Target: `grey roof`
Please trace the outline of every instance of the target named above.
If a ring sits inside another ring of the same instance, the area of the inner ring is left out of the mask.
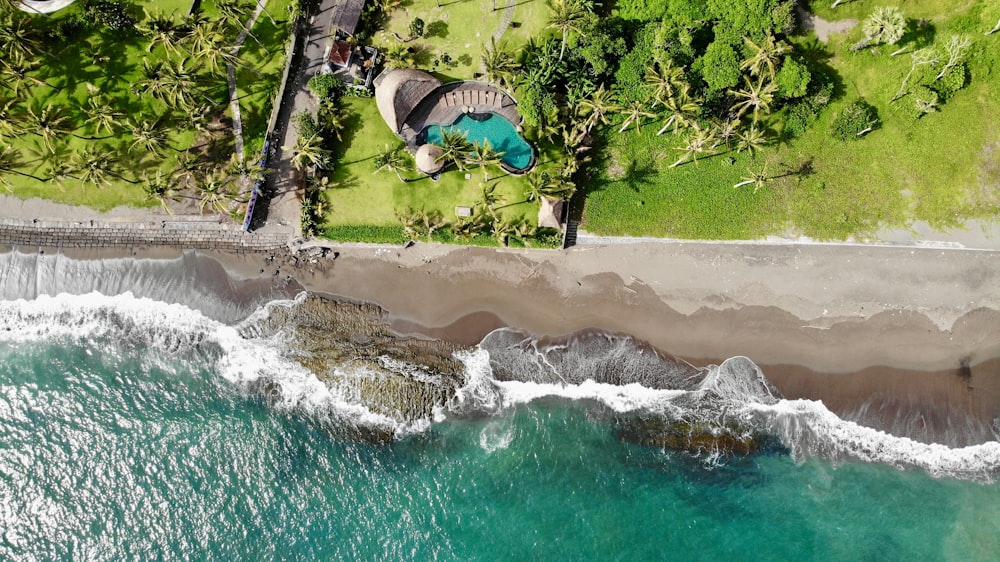
[[[351,35],[355,33],[360,20],[361,15],[365,0],[336,0],[332,8],[331,22],[333,26]]]
[[[553,200],[543,196],[538,214],[538,226],[545,228],[553,228],[557,229],[561,228],[561,220],[564,202],[561,198]]]
[[[441,81],[429,74],[418,70],[410,69],[396,69],[381,73],[375,82],[375,96],[377,106],[383,118],[395,134],[399,135],[407,119],[420,102],[442,85]]]

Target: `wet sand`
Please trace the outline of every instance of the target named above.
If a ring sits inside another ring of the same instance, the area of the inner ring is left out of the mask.
[[[851,413],[862,420],[908,406],[929,425],[944,426],[961,411],[986,424],[1000,415],[1000,252],[859,246],[678,243],[587,248],[564,251],[520,251],[416,244],[413,248],[342,245],[324,256],[197,254],[206,285],[243,293],[244,302],[291,295],[303,288],[345,299],[382,305],[396,331],[472,345],[498,326],[513,326],[540,336],[557,336],[588,328],[628,334],[699,366],[743,354],[756,362],[787,397],[819,399],[839,413]],[[107,249],[68,253],[75,259],[176,259],[182,252],[166,249],[128,251]],[[215,260],[224,267],[208,267]]]

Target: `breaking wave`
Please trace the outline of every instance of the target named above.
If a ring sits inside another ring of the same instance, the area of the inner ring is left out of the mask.
[[[299,413],[321,420],[330,427],[346,426],[395,435],[421,431],[450,416],[489,414],[500,420],[482,430],[481,446],[488,453],[507,447],[515,437],[501,419],[517,406],[547,396],[596,402],[609,411],[608,418],[645,443],[670,443],[675,432],[687,432],[687,440],[703,444],[702,436],[725,440],[735,450],[754,449],[746,443],[775,438],[795,459],[820,458],[831,462],[862,461],[923,470],[934,476],[993,481],[1000,475],[1000,442],[995,441],[959,448],[918,442],[841,419],[818,401],[784,399],[755,364],[747,357],[733,357],[716,366],[697,368],[625,336],[594,332],[553,340],[535,338],[518,330],[501,329],[487,336],[477,348],[456,353],[464,368],[460,385],[445,405],[422,419],[405,421],[371,410],[348,387],[326,383],[286,354],[281,334],[246,338],[239,325],[227,325],[180,304],[168,304],[126,293],[114,297],[92,293],[84,295],[39,296],[32,300],[0,301],[0,345],[15,346],[33,342],[99,339],[131,346],[144,346],[178,356],[195,356],[212,362],[219,375],[250,396],[264,397],[274,409]],[[427,377],[426,371],[385,358],[380,367]],[[365,377],[364,368],[348,362],[330,367],[354,377]],[[264,307],[242,324],[257,321],[270,310]],[[273,303],[269,306],[296,306],[302,299]]]

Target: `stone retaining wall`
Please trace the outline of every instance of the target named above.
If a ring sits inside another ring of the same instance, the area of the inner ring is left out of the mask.
[[[267,232],[244,233],[239,225],[201,221],[170,220],[143,223],[86,221],[78,222],[30,221],[15,219],[0,219],[0,244],[42,246],[69,248],[119,247],[126,248],[156,246],[164,246],[194,249],[231,251],[238,253],[262,252],[287,247],[291,236],[291,229],[271,229]]]

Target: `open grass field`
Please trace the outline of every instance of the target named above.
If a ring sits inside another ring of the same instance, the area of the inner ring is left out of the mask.
[[[24,155],[25,172],[42,180],[14,174],[4,174],[12,184],[11,191],[20,198],[40,197],[58,202],[106,210],[119,205],[146,207],[160,204],[147,196],[143,188],[144,178],[174,173],[183,154],[190,153],[205,166],[227,162],[233,149],[225,74],[210,76],[191,61],[187,67],[200,75],[198,101],[210,106],[211,132],[195,134],[183,112],[147,95],[134,95],[131,87],[141,78],[143,62],[167,61],[168,55],[162,45],[147,51],[149,40],[136,33],[125,33],[93,25],[83,29],[75,36],[62,42],[47,40],[38,59],[42,63],[30,75],[49,84],[34,84],[16,108],[21,112],[50,106],[65,116],[66,134],[61,134],[50,151],[33,131],[3,140]],[[285,18],[274,25],[263,15],[254,29],[263,46],[248,38],[244,48],[245,61],[254,71],[240,71],[239,80],[243,117],[248,127],[248,140],[263,136],[281,69],[288,30],[287,0],[271,0],[268,4],[275,16]],[[108,153],[115,163],[115,172],[100,183],[87,183],[67,176],[53,181],[53,170],[89,149]],[[157,121],[166,135],[166,146],[158,154],[135,144],[128,126],[141,121]],[[114,132],[100,131],[88,120],[85,108],[90,98],[99,97],[120,114]],[[137,7],[181,18],[189,8],[190,0],[137,1]],[[83,12],[77,3],[42,20],[31,21],[46,30]],[[209,18],[218,14],[214,4],[208,0],[202,2],[202,13]],[[12,99],[9,92],[0,91],[0,100]]]
[[[774,234],[829,239],[866,239],[880,229],[906,227],[916,221],[926,221],[939,228],[960,226],[970,219],[994,221],[1000,210],[1000,35],[984,36],[1000,16],[988,0],[957,4],[942,0],[915,0],[898,4],[908,19],[928,22],[920,37],[904,37],[900,44],[852,53],[849,48],[862,37],[860,29],[833,36],[828,44],[820,44],[812,33],[792,40],[807,47],[808,56],[831,68],[839,78],[833,101],[804,135],[767,146],[752,163],[745,155],[726,154],[668,169],[680,155],[681,138],[655,137],[656,123],[643,127],[642,132],[608,133],[596,180],[589,186],[583,228],[596,233],[719,239],[752,238]],[[968,58],[970,82],[934,112],[916,121],[900,108],[911,100],[889,103],[911,65],[908,53],[890,57],[889,52],[917,41],[941,43],[957,32],[974,39]],[[842,108],[860,96],[877,108],[880,125],[861,140],[837,141],[828,134],[831,121]],[[828,2],[812,2],[820,16],[831,19],[850,18],[861,20],[877,6],[897,3],[856,0],[830,11]],[[754,195],[751,185],[734,191],[733,185],[766,164],[770,181]],[[771,118],[774,137],[779,137],[780,115]]]

